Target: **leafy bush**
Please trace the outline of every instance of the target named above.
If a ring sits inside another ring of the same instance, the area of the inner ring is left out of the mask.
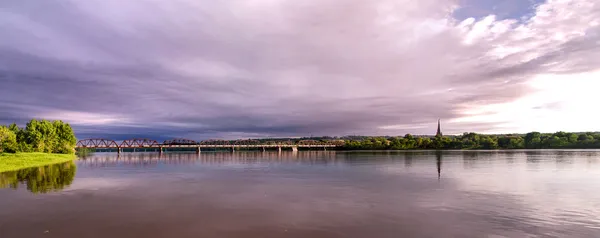
[[[76,138],[70,125],[59,120],[55,121],[39,120],[33,119],[27,123],[24,129],[20,128],[14,123],[7,127],[5,126],[0,126],[0,152],[6,152],[10,153],[19,152],[35,152],[54,153],[71,154],[75,153]]]

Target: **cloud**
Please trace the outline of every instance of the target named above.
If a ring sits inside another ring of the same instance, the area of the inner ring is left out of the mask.
[[[108,125],[116,123],[126,123],[128,119],[113,115],[108,115],[89,113],[76,112],[66,111],[53,111],[41,114],[35,118],[43,118],[49,120],[61,120],[67,117],[72,124],[95,126]]]
[[[357,0],[295,1],[269,0],[204,2],[186,0],[170,1],[89,1],[25,1],[0,3],[0,31],[4,39],[0,42],[0,122],[23,122],[31,117],[50,117],[71,122],[80,137],[105,135],[124,138],[132,134],[150,137],[174,137],[189,136],[200,139],[237,135],[264,136],[299,136],[316,135],[434,133],[438,117],[451,123],[445,130],[446,134],[473,130],[484,132],[515,122],[503,117],[477,120],[458,120],[488,105],[514,102],[540,90],[528,83],[539,75],[581,75],[599,69],[600,5],[593,0],[553,0],[522,5],[517,9],[478,5],[486,14],[471,14],[466,10],[476,2],[429,0],[420,1],[396,0],[361,1]],[[527,130],[519,126],[511,126],[502,130]]]

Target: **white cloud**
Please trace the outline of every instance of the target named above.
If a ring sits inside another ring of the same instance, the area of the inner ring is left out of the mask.
[[[45,113],[36,116],[36,118],[51,120],[62,120],[69,123],[76,125],[96,126],[101,125],[123,125],[129,123],[129,119],[119,115],[111,115],[95,113],[84,112],[70,111],[53,111]]]
[[[600,81],[596,80],[600,77],[600,71],[595,72],[564,75],[557,75],[549,74],[536,76],[528,82],[534,90],[528,95],[512,102],[484,105],[465,112],[468,116],[455,119],[455,123],[478,122],[494,122],[501,128],[490,128],[489,132],[493,133],[498,132],[504,133],[538,131],[544,132],[567,131],[600,131],[600,124],[596,121],[600,116],[600,112],[593,110],[597,104],[593,98],[600,85]]]

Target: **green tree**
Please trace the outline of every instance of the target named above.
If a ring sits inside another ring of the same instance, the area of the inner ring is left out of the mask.
[[[478,134],[474,133],[470,132],[472,133],[464,133],[460,138],[461,143],[462,141],[462,149],[475,149],[480,148],[479,141],[480,143],[480,137]]]
[[[554,149],[567,147],[569,144],[569,142],[567,138],[565,137],[561,137],[554,135],[553,136],[547,137],[542,143],[542,147],[545,148],[552,148]]]
[[[403,149],[403,144],[401,140],[397,137],[394,137],[389,140],[390,142],[390,149],[396,150],[400,150]]]
[[[414,137],[410,134],[406,134],[403,139],[404,144],[403,148],[406,149],[415,149],[417,145],[417,143]]]
[[[14,123],[13,123],[9,125],[8,129],[11,130],[14,134],[15,132],[15,135],[19,133],[22,130]]]
[[[508,147],[505,148],[509,149],[521,149],[525,148],[524,139],[521,137],[511,137],[509,141],[509,143]]]
[[[417,137],[417,148],[420,149],[429,149],[433,146],[431,146],[432,142],[430,138],[423,138],[419,137],[418,139]]]
[[[591,135],[585,134],[580,134],[578,137],[577,141],[579,142],[584,141],[593,141],[594,139],[595,138]]]
[[[451,143],[452,141],[451,139],[445,136],[436,136],[432,141],[432,149],[447,149]]]
[[[490,137],[486,136],[486,137],[481,138],[479,143],[480,145],[480,147],[478,148],[485,149],[498,149],[498,142],[496,138],[494,137]]]
[[[509,148],[511,139],[511,137],[507,136],[502,136],[498,138],[498,146],[501,148]]]
[[[568,142],[571,144],[576,144],[578,140],[578,135],[574,133],[567,133],[566,137],[567,137]]]
[[[59,120],[52,123],[55,130],[56,137],[56,142],[54,146],[53,153],[57,153],[70,154],[75,152],[75,146],[77,141],[73,131],[70,125]]]
[[[4,126],[0,126],[0,153],[5,152],[9,153],[13,153],[17,152],[18,146],[17,148],[16,134],[8,128]]]
[[[21,129],[14,123],[8,126],[4,131],[8,131],[15,136],[14,144],[11,138],[9,142],[10,147],[7,151],[30,152],[61,153],[68,153],[70,154],[75,152],[76,139],[73,130],[70,125],[61,121],[51,121],[33,119],[27,123],[25,129]]]
[[[39,127],[41,127],[40,123],[35,119],[33,119],[27,123],[24,132],[24,137],[25,143],[29,145],[30,146],[32,151],[38,152],[43,151],[44,147],[43,142],[44,139]]]
[[[531,132],[526,134],[524,140],[525,148],[531,149],[540,148],[541,146],[541,134],[538,132]]]

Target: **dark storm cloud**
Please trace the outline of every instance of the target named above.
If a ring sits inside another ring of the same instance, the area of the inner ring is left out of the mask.
[[[0,3],[0,81],[0,123],[24,122],[31,117],[66,120],[74,125],[79,137],[102,136],[121,138],[134,135],[160,138],[189,137],[193,138],[370,134],[434,133],[437,118],[447,120],[462,117],[464,110],[474,106],[512,101],[531,91],[523,82],[534,75],[559,70],[548,65],[562,65],[562,72],[585,72],[598,68],[598,26],[588,25],[598,18],[598,5],[590,1],[578,1],[584,5],[570,10],[581,15],[577,18],[554,18],[553,23],[533,19],[523,24],[509,20],[517,16],[500,17],[491,21],[458,22],[450,16],[457,2],[432,0],[421,1],[381,0],[371,2],[330,0],[324,1],[269,1],[265,0],[209,2],[187,1],[89,1],[9,1]],[[484,131],[497,123],[484,121],[450,125],[447,132]],[[505,56],[497,56],[498,45],[520,49]],[[546,40],[538,34],[549,35],[564,30],[564,39]],[[576,29],[588,32],[583,36],[572,35]],[[550,9],[564,7],[555,3],[547,4]],[[545,14],[552,11],[540,8],[536,10]],[[524,31],[513,31],[520,26]]]

